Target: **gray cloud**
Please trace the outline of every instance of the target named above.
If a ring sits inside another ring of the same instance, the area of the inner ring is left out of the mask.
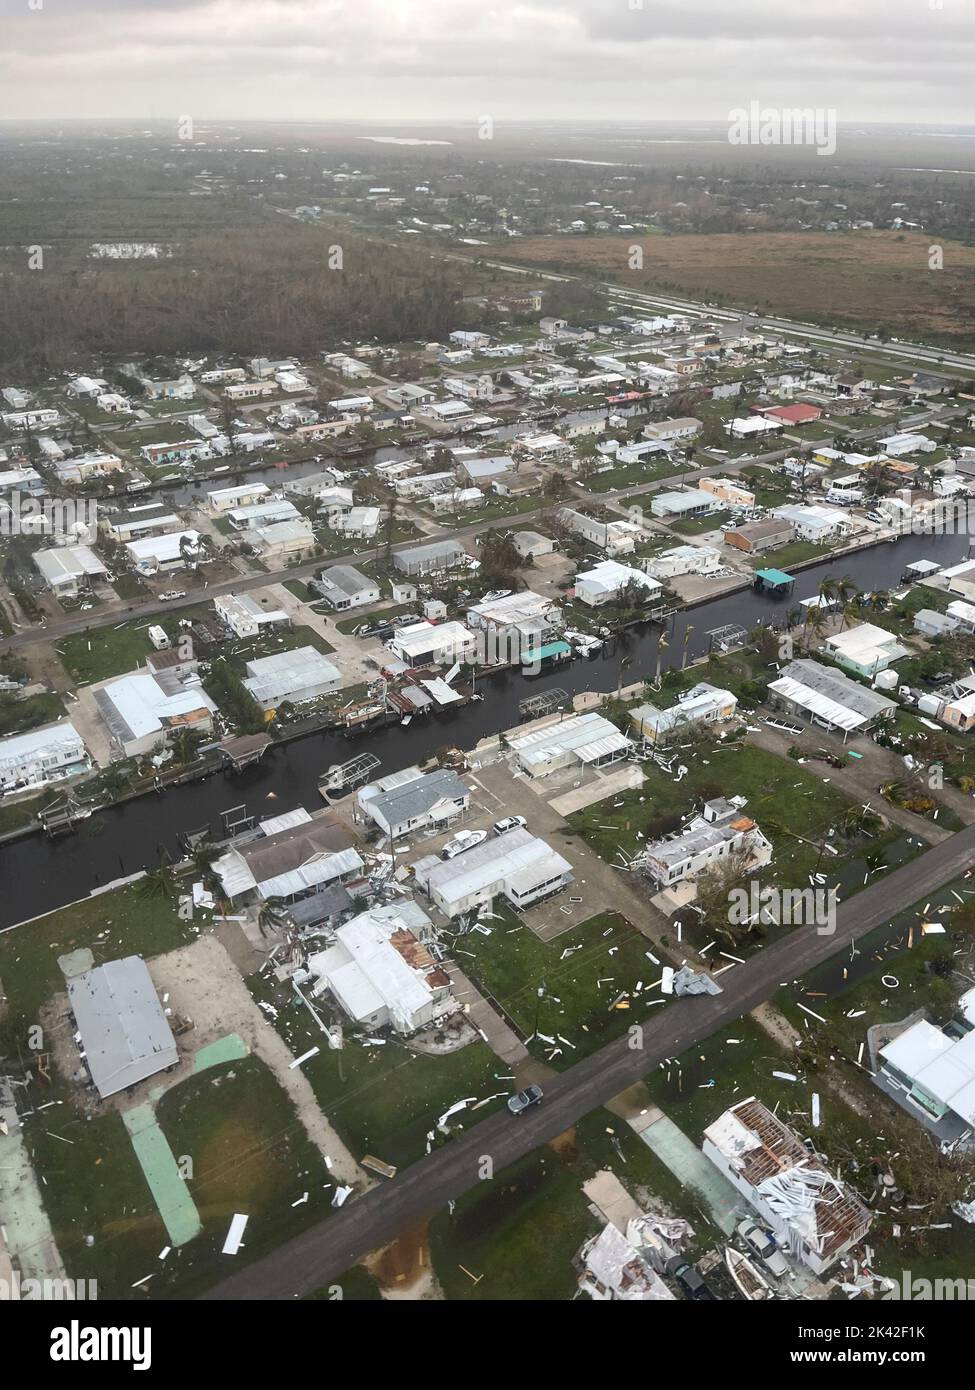
[[[926,0],[807,0],[788,6],[777,0],[540,0],[180,0],[40,0],[41,9],[30,9],[30,0],[0,0],[0,112],[8,118],[141,117],[188,112],[203,118],[405,120],[498,118],[723,119],[730,108],[756,98],[767,104],[835,106],[841,120],[961,122],[971,119],[968,92],[975,51],[975,28],[970,0],[944,0],[940,10]]]

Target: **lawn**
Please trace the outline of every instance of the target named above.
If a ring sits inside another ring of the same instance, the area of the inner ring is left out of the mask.
[[[322,1051],[302,1066],[322,1109],[357,1159],[368,1152],[400,1168],[418,1160],[427,1150],[427,1136],[448,1106],[466,1097],[498,1098],[466,1117],[452,1117],[451,1127],[466,1126],[497,1110],[511,1091],[511,1083],[495,1079],[506,1070],[485,1044],[478,1042],[442,1056],[416,1055],[395,1039],[383,1045],[365,1046],[347,1034],[344,1048],[331,1051],[321,1031],[291,989],[275,988],[253,976],[247,981],[257,999],[272,1003],[279,1010],[275,1024],[296,1057],[317,1045]]]
[[[757,568],[772,567],[788,571],[790,565],[794,565],[804,561],[816,559],[824,560],[829,557],[829,548],[808,541],[796,540],[778,548],[758,554],[754,552],[745,558]]]
[[[475,931],[455,941],[454,952],[463,971],[469,974],[484,994],[496,1002],[525,1038],[536,1032],[561,1039],[562,1055],[549,1060],[551,1045],[537,1039],[528,1045],[533,1054],[562,1070],[622,1034],[627,1027],[645,1018],[650,1001],[661,997],[657,991],[634,993],[636,985],[649,986],[660,978],[660,971],[648,957],[648,941],[619,913],[607,912],[587,921],[546,944],[513,915],[489,923],[490,937]]]
[[[43,693],[20,699],[13,697],[0,696],[0,737],[29,731],[42,725],[62,719],[65,715],[64,703],[56,693]]]
[[[191,1076],[168,1092],[157,1107],[157,1117],[175,1156],[189,1156],[193,1164],[188,1186],[204,1227],[173,1261],[173,1283],[204,1285],[273,1249],[305,1227],[329,1215],[334,1183],[319,1151],[308,1138],[291,1101],[262,1062],[252,1056]],[[231,1219],[236,1212],[249,1215],[244,1247],[232,1261],[220,1253]],[[180,1263],[191,1265],[179,1275]],[[307,1193],[308,1201],[292,1206]]]
[[[498,1301],[563,1301],[573,1297],[577,1282],[573,1261],[582,1244],[601,1229],[603,1221],[592,1214],[581,1185],[598,1171],[613,1171],[641,1207],[683,1216],[696,1228],[696,1257],[717,1235],[699,1209],[693,1193],[683,1188],[625,1122],[603,1109],[585,1115],[564,1135],[478,1185],[458,1199],[452,1212],[442,1210],[430,1224],[430,1248],[434,1271],[449,1300]]]
[[[153,648],[148,637],[148,628],[155,619],[123,624],[117,627],[104,626],[90,632],[68,636],[57,645],[66,672],[77,685],[87,685],[130,672],[142,666]]]
[[[610,469],[594,473],[587,478],[584,485],[589,492],[604,493],[693,472],[689,465],[657,464],[642,461],[627,464],[621,464]]]
[[[136,883],[68,906],[24,926],[0,934],[0,975],[8,1005],[7,1024],[20,1026],[36,1022],[40,1007],[57,991],[64,987],[64,979],[57,962],[58,956],[83,947],[91,949],[96,964],[135,953],[148,958],[174,949],[195,939],[191,924],[179,919],[175,900],[149,895]]]
[[[590,1212],[581,1185],[586,1175],[547,1146],[504,1170],[491,1181],[478,1184],[458,1200],[452,1213],[441,1212],[430,1225],[430,1245],[433,1268],[449,1300],[496,1301],[562,1301],[572,1299],[577,1282],[572,1260],[585,1240],[599,1231],[601,1223]]]
[[[43,1180],[44,1203],[70,1277],[97,1280],[100,1298],[133,1298],[145,1295],[131,1286],[148,1275],[154,1275],[146,1291],[153,1297],[191,1296],[218,1278],[269,1251],[330,1211],[331,1180],[321,1155],[309,1141],[288,1098],[260,1060],[250,1057],[191,1076],[169,1090],[156,1106],[157,1119],[177,1160],[189,1171],[189,1188],[204,1226],[201,1233],[160,1261],[158,1255],[170,1242],[120,1116],[113,1109],[89,1119],[79,1114],[64,1088],[58,1086],[44,1097],[64,1101],[45,1112],[44,1123],[26,1129],[37,1172]],[[245,1244],[232,1262],[220,1251],[234,1213],[249,1215]],[[307,1191],[310,1200],[292,1207]]]
[[[857,892],[868,876],[905,861],[925,848],[893,826],[869,838],[848,840],[836,829],[854,804],[828,783],[828,778],[764,750],[739,742],[704,746],[703,752],[685,758],[690,772],[678,782],[652,763],[644,764],[645,786],[571,815],[568,824],[608,861],[621,864],[620,848],[629,858],[645,846],[646,839],[666,832],[667,818],[683,817],[707,799],[733,792],[747,798],[746,813],[753,817],[774,848],[771,864],[759,874],[763,884],[789,889],[806,887],[815,872],[826,874],[825,888],[836,886],[842,900]],[[685,939],[699,945],[700,925],[695,913],[685,923]],[[828,843],[840,852],[834,856],[823,848]]]
[[[683,535],[699,535],[717,530],[727,515],[726,510],[722,508],[706,516],[691,517],[675,521],[669,521],[667,517],[654,518],[667,525],[673,531]]]

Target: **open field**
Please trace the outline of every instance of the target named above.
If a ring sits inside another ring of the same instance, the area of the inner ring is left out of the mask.
[[[703,235],[532,238],[503,244],[504,260],[552,267],[576,274],[592,274],[633,289],[666,291],[743,305],[808,320],[901,332],[960,345],[975,339],[975,248],[952,242],[944,243],[944,269],[936,273],[927,268],[931,237],[923,233],[868,231],[852,233],[771,233]],[[627,259],[631,243],[644,246],[644,270],[629,271]]]
[[[504,921],[491,923],[491,936],[469,932],[455,946],[459,961],[485,994],[493,998],[524,1035],[538,1034],[563,1038],[561,1055],[551,1060],[552,1066],[562,1070],[617,1036],[647,1013],[640,1003],[638,985],[649,986],[659,978],[659,970],[647,957],[648,942],[620,914],[606,911],[545,944],[515,917],[504,913]],[[548,1060],[550,1044],[537,1040],[528,1045],[536,1056]],[[647,1003],[661,999],[657,991],[649,990],[645,997]]]

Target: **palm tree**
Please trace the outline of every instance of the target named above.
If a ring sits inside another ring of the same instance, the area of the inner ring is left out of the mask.
[[[161,898],[170,899],[174,895],[176,884],[172,869],[170,865],[160,862],[159,868],[147,872],[140,885],[139,891],[149,898]]]
[[[220,857],[221,850],[210,841],[205,840],[198,843],[193,847],[192,858],[195,871],[200,874],[205,875],[211,868],[216,859]]]
[[[834,592],[841,605],[842,613],[840,631],[845,629],[847,621],[848,610],[855,599],[860,597],[861,591],[854,581],[847,575],[835,582]]]
[[[803,645],[807,655],[811,649],[812,637],[820,638],[826,630],[826,620],[822,609],[816,606],[809,606],[806,611],[803,623]]]

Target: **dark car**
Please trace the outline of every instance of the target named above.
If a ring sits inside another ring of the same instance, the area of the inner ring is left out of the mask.
[[[510,1097],[507,1102],[508,1110],[515,1115],[519,1115],[532,1106],[541,1102],[543,1097],[543,1092],[540,1086],[534,1084]]]
[[[938,671],[929,675],[923,675],[922,679],[926,685],[937,686],[945,684],[953,679],[952,673],[947,671]]]
[[[680,1286],[688,1298],[694,1301],[717,1301],[714,1294],[696,1268],[679,1256],[674,1256],[667,1264],[667,1272]]]

